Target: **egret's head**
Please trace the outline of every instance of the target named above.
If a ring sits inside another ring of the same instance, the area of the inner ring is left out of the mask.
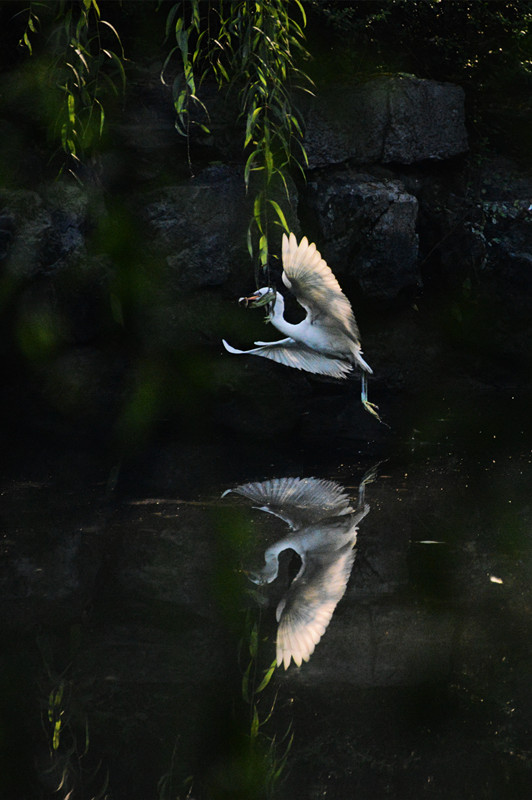
[[[264,287],[259,289],[252,295],[248,297],[243,297],[239,299],[239,303],[250,308],[258,308],[266,305],[274,301],[276,296],[276,291],[269,287]]]
[[[267,560],[265,567],[256,571],[249,571],[246,573],[249,580],[258,585],[264,585],[273,582],[277,576],[279,567],[277,558],[276,556]]]

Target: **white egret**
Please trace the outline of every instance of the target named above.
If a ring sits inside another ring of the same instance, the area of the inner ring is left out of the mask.
[[[297,666],[309,659],[325,631],[337,605],[345,592],[354,562],[358,523],[370,512],[364,501],[365,484],[375,477],[375,469],[367,473],[360,486],[357,509],[353,508],[344,490],[336,482],[312,478],[284,478],[242,485],[224,493],[235,492],[253,501],[259,509],[279,517],[289,525],[293,533],[269,546],[265,552],[265,567],[254,573],[248,573],[249,579],[258,584],[272,583],[278,575],[280,553],[288,549],[295,551],[301,559],[301,567],[276,608],[278,627],[276,641],[276,663],[287,669],[292,659]]]
[[[294,325],[284,319],[284,298],[279,292],[269,287],[260,288],[252,296],[240,298],[239,302],[251,307],[269,306],[268,320],[288,338],[271,342],[255,342],[256,347],[248,350],[238,350],[223,340],[223,345],[230,353],[255,355],[271,359],[281,364],[314,373],[339,378],[346,378],[356,366],[362,371],[361,399],[365,408],[380,420],[377,406],[368,401],[366,372],[372,374],[372,369],[362,357],[359,332],[352,308],[331,270],[313,243],[309,243],[305,236],[299,243],[292,232],[289,237],[283,233],[282,246],[283,284],[293,292],[298,302],[307,312],[304,320]]]

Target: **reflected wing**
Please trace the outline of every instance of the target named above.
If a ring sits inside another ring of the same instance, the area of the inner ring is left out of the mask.
[[[331,554],[331,558],[325,566],[321,560],[314,560],[311,555],[303,573],[292,582],[285,599],[281,601],[277,609],[277,617],[279,624],[277,635],[276,652],[277,666],[283,663],[286,670],[292,659],[298,667],[304,661],[308,661],[318,643],[325,632],[337,605],[345,592],[355,557],[355,549],[349,544]]]
[[[226,350],[231,353],[256,355],[270,359],[284,365],[312,373],[325,375],[336,378],[345,378],[352,370],[352,365],[340,359],[332,358],[306,347],[302,344],[288,338],[275,342],[262,344],[257,347],[247,350],[239,350],[230,346],[224,339],[222,341]]]
[[[344,294],[333,273],[315,246],[304,237],[298,245],[294,234],[290,233],[289,237],[283,234],[282,246],[283,272],[283,281],[288,288],[292,289],[299,303],[309,312],[311,322],[319,319],[321,325],[333,324],[340,327],[350,338],[359,343],[360,335],[350,302]]]
[[[339,484],[333,481],[310,478],[287,477],[242,485],[230,490],[250,499],[263,510],[273,514],[287,522],[292,529],[298,529],[326,518],[347,514],[353,512],[348,496]]]

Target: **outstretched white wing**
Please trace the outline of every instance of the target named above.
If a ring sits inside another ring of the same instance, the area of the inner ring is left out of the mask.
[[[251,354],[267,358],[283,365],[317,374],[325,375],[336,378],[345,378],[353,369],[351,364],[340,359],[333,358],[311,349],[300,343],[296,342],[292,338],[288,338],[267,344],[266,343],[248,350],[239,350],[229,345],[226,341],[222,340],[224,346],[227,351],[234,354]]]
[[[353,511],[348,496],[340,485],[333,481],[314,478],[287,477],[242,485],[230,490],[249,499],[261,509],[281,518],[293,529],[298,529],[326,518],[349,514]]]
[[[315,244],[309,242],[304,236],[299,245],[293,233],[288,237],[283,233],[282,246],[283,274],[282,278],[285,285],[293,291],[299,303],[309,312],[311,321],[319,319],[321,325],[339,325],[352,340],[359,343],[360,337],[358,328],[351,305],[330,268],[322,257]]]
[[[277,665],[287,669],[292,659],[298,667],[304,661],[308,661],[326,630],[337,605],[345,592],[355,557],[355,551],[351,543],[331,553],[327,564],[322,557],[318,558],[312,553],[308,554],[305,569],[300,576],[293,581],[285,598],[279,603],[276,614],[279,624],[277,633],[276,652]]]

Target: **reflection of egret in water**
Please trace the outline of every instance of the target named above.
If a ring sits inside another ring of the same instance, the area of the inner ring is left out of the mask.
[[[276,608],[278,626],[276,648],[277,665],[287,668],[292,660],[299,666],[310,657],[325,631],[337,605],[345,592],[354,561],[358,524],[369,513],[369,506],[365,502],[365,485],[375,477],[375,469],[371,469],[364,477],[360,485],[357,508],[353,508],[347,495],[340,485],[332,481],[310,478],[284,478],[242,485],[226,492],[235,492],[253,501],[260,510],[271,513],[286,522],[293,531],[291,535],[277,541],[265,550],[265,567],[249,576],[256,584],[272,583],[278,575],[280,553],[291,548],[301,558],[301,567]]]
[[[316,247],[304,237],[299,244],[292,232],[289,237],[283,234],[282,247],[283,272],[282,279],[285,286],[293,292],[298,302],[306,311],[306,318],[297,324],[289,323],[284,317],[284,298],[280,293],[269,287],[263,287],[250,297],[239,299],[250,307],[269,306],[269,321],[288,338],[272,342],[255,342],[256,347],[246,351],[235,349],[223,340],[224,347],[230,352],[236,354],[250,354],[268,358],[284,365],[313,373],[331,376],[335,378],[344,378],[357,366],[362,372],[362,386],[361,397],[364,407],[378,418],[377,406],[367,400],[367,382],[366,373],[372,373],[372,369],[362,357],[359,331],[350,302],[341,289],[334,275]]]

